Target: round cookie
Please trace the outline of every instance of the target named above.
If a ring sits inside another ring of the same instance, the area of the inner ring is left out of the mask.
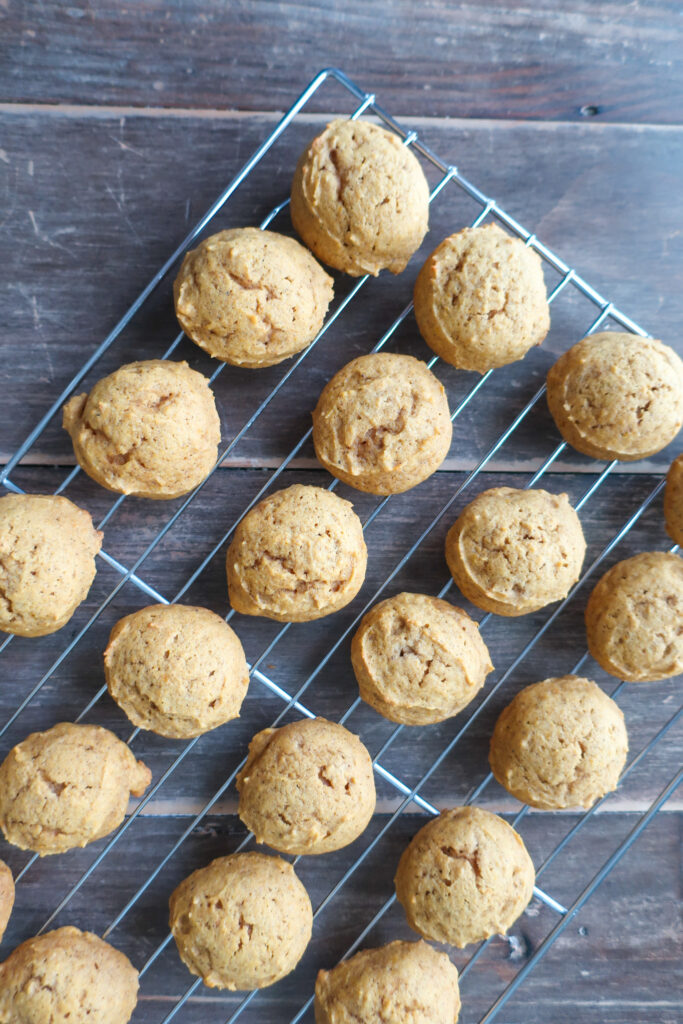
[[[667,532],[676,544],[683,546],[683,454],[680,454],[672,463],[667,474],[664,496],[664,513]]]
[[[4,861],[0,860],[0,941],[2,941],[13,909],[15,897],[15,887],[12,873],[9,867]]]
[[[63,426],[71,436],[77,461],[86,473],[105,488],[119,493],[154,499],[171,499],[189,492],[204,480],[215,464],[220,436],[220,423],[213,395],[206,378],[183,362],[149,360],[125,365],[96,383],[90,393],[74,396],[64,405]]]
[[[274,365],[307,347],[319,332],[333,294],[332,281],[307,249],[294,239],[272,232],[248,227],[224,230],[207,238],[195,249],[186,254],[174,285],[175,312],[181,327],[192,340],[212,356],[236,366],[256,368]]]
[[[264,842],[280,852],[292,854],[320,854],[342,848],[355,840],[366,828],[374,811],[376,798],[372,762],[368,751],[358,738],[340,725],[320,718],[297,721],[276,729],[266,729],[256,734],[250,742],[247,762],[237,777],[240,819],[254,833],[257,842]]]
[[[460,1000],[457,969],[445,953],[437,951],[423,941],[413,942],[395,941],[383,947],[361,951],[329,971],[320,971],[315,982],[315,1024],[399,1024],[456,1024],[460,1009]]]
[[[227,552],[226,565],[230,604],[235,610],[243,614],[264,616],[277,621],[307,621],[323,617],[345,606],[356,596],[364,580],[367,562],[367,553],[361,524],[350,503],[327,490],[315,486],[294,485],[269,495],[247,513],[238,526]]]
[[[445,811],[429,822],[418,832],[402,855],[395,879],[397,898],[404,908],[410,926],[425,938],[461,947],[496,934],[504,934],[524,910],[532,897],[535,875],[533,864],[521,838],[503,819],[487,811],[467,806]]]
[[[465,597],[481,609],[503,616],[516,616],[535,611],[564,597],[579,577],[586,548],[580,521],[566,494],[555,495],[540,489],[520,490],[502,487],[481,492],[462,512],[447,534],[445,548],[446,561],[454,580]]]
[[[605,671],[621,679],[633,682],[655,681],[683,673],[683,559],[676,554],[663,552],[645,552],[619,562],[603,576],[592,591],[585,612],[588,646],[591,655]]]
[[[170,899],[170,926],[181,958],[192,974],[200,976],[206,986],[234,990],[262,988],[275,983],[293,970],[303,954],[311,937],[312,909],[308,894],[289,863],[280,858],[248,851],[219,858],[190,875],[176,888]]]
[[[125,955],[95,935],[72,927],[64,927],[29,939],[16,948],[0,967],[0,1024],[128,1024],[137,1003],[138,973]]]
[[[236,634],[221,617],[205,608],[180,605],[152,605],[125,617],[114,626],[104,656],[105,676],[110,694],[134,725],[167,737],[186,738],[198,736],[238,716],[249,682],[248,667],[242,646]]]
[[[521,802],[543,810],[561,809],[578,806],[589,808],[602,796],[616,788],[626,760],[628,740],[623,713],[616,703],[593,682],[584,678],[569,675],[548,679],[525,687],[502,712],[497,721],[490,743],[489,761],[494,776],[500,784]]]
[[[429,188],[418,160],[394,133],[365,121],[335,120],[311,142],[302,155],[296,168],[292,185],[290,211],[293,225],[307,246],[325,263],[352,276],[376,275],[385,268],[396,274],[401,272],[420,245],[428,228]]]
[[[541,257],[518,238],[511,237],[494,223],[481,227],[465,228],[445,239],[428,257],[417,278],[414,291],[414,310],[420,333],[431,349],[445,361],[461,369],[484,373],[491,369],[522,359],[529,349],[542,343],[549,330],[550,320]]]
[[[452,435],[452,425],[445,389],[424,363],[410,356],[386,353],[376,353],[354,359],[340,370],[323,389],[313,414],[313,441],[318,459],[331,474],[361,491],[384,495],[406,491],[429,477],[441,464],[448,453]]]
[[[35,637],[55,632],[67,623],[80,603],[86,598],[96,573],[95,557],[101,548],[102,534],[94,529],[90,514],[63,497],[51,495],[10,495],[0,498],[0,630],[27,637]]]
[[[547,398],[549,409],[563,438],[578,451],[597,459],[630,461],[640,459],[660,451],[676,436],[683,422],[683,363],[674,350],[659,341],[619,332],[604,332],[586,337],[564,353],[550,369],[547,379]]]
[[[363,618],[351,644],[351,658],[361,697],[381,714],[392,721],[409,725],[423,725],[442,721],[457,714],[469,703],[484,684],[486,677],[493,667],[477,625],[466,612],[440,599],[422,594],[401,593],[375,605]]]
[[[151,772],[141,761],[137,761],[128,746],[108,730],[97,726],[60,723],[44,732],[33,733],[11,750],[0,767],[0,826],[8,842],[43,855],[61,853],[76,847],[82,847],[110,833],[123,821],[130,794],[140,797],[151,781]]]

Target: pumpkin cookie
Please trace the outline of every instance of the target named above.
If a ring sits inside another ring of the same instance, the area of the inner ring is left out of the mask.
[[[486,677],[493,667],[477,625],[464,611],[440,599],[420,594],[401,593],[377,604],[364,616],[352,640],[351,658],[361,697],[390,721],[411,725],[420,725],[438,722],[457,714],[469,703],[484,684]]]
[[[525,687],[503,711],[498,719],[491,739],[489,759],[492,772],[499,783],[521,802],[545,810],[560,809],[579,806],[589,808],[602,796],[615,789],[624,766],[628,749],[628,740],[622,710],[591,680],[570,675],[550,679]]]
[[[5,862],[0,860],[0,942],[4,935],[13,909],[15,897],[15,886],[11,870]]]
[[[332,281],[307,249],[293,239],[273,232],[248,227],[222,231],[207,238],[194,250],[187,253],[174,284],[175,312],[181,327],[192,340],[212,356],[234,365],[255,368],[274,365],[307,347],[319,332],[333,294]]]
[[[232,629],[221,617],[205,608],[179,605],[152,605],[125,617],[114,626],[104,655],[105,675],[110,694],[134,725],[173,738],[187,738],[200,735],[238,716],[249,682],[247,663],[241,643]]]
[[[325,263],[353,276],[376,275],[385,267],[395,274],[401,272],[420,245],[428,228],[429,187],[418,160],[396,135],[371,123],[357,120],[336,120],[311,142],[300,158],[293,179],[290,210],[293,225],[308,247]]]
[[[667,532],[676,544],[683,546],[683,453],[672,462],[667,475],[664,497],[664,513]]]
[[[342,726],[321,718],[294,722],[277,729],[266,729],[255,735],[250,744],[247,762],[237,777],[240,819],[255,835],[257,842],[264,842],[280,852],[292,854],[319,854],[342,848],[356,839],[366,829],[375,808],[375,790],[372,763],[368,751],[358,738]]]
[[[585,611],[588,647],[592,656],[605,671],[621,679],[633,682],[654,681],[683,673],[683,560],[677,555],[664,552],[646,552],[619,562],[602,577],[592,592]]]
[[[447,563],[454,580],[465,597],[483,610],[506,616],[524,615],[563,598],[579,577],[585,554],[585,543],[580,521],[566,494],[555,495],[540,489],[523,490],[501,487],[482,492],[465,508],[447,534],[445,549]]]
[[[110,833],[123,821],[130,794],[140,797],[151,781],[151,774],[146,766],[135,758],[129,747],[108,730],[97,726],[61,723],[42,733],[33,733],[11,750],[0,767],[0,826],[7,840],[22,849],[30,849],[42,855],[61,853],[76,847],[82,847]]]
[[[441,465],[449,450],[452,433],[452,424],[444,388],[424,363],[410,356],[385,353],[378,353],[359,357],[347,364],[326,384],[313,413],[313,441],[318,459],[331,474],[361,491],[384,495],[406,491],[426,479]]]
[[[170,926],[181,958],[192,974],[200,976],[205,985],[214,988],[233,990],[262,988],[275,983],[293,970],[303,954],[311,937],[312,910],[308,894],[290,864],[280,858],[253,852],[247,852],[219,858],[190,875],[176,888],[170,899]]]
[[[80,603],[86,598],[96,573],[95,556],[101,548],[102,534],[94,529],[90,514],[63,497],[50,495],[11,495],[0,498],[0,630],[22,636],[35,637],[55,632],[67,623]]]
[[[535,880],[534,868],[521,837],[501,818],[487,811],[468,806],[443,812],[427,824],[418,832],[402,855],[395,879],[397,897],[405,910],[409,925],[425,938],[461,947],[485,939],[494,934],[504,934],[521,914],[531,899]]]
[[[243,614],[264,616],[279,621],[309,621],[329,614],[345,606],[356,596],[364,580],[367,562],[367,553],[361,524],[350,503],[321,487],[294,485],[264,498],[239,523],[227,553],[226,564],[230,603],[235,610]]]
[[[64,927],[29,939],[16,948],[0,967],[0,1024],[127,1024],[137,1004],[138,974],[126,956],[94,934],[71,927]]]
[[[395,941],[383,947],[361,951],[329,971],[319,971],[315,987],[315,1024],[399,1024],[456,1024],[460,1009],[460,1000],[457,969],[445,953],[438,952],[424,942]]]
[[[465,228],[444,240],[430,255],[420,271],[414,288],[414,310],[420,332],[431,349],[445,361],[459,368],[484,373],[489,370],[522,359],[529,349],[542,343],[549,330],[550,319],[541,259],[537,253],[518,238],[513,238],[493,223],[482,227]]]
[[[91,392],[72,397],[64,406],[63,425],[71,437],[77,461],[86,473],[107,489],[124,494],[155,499],[171,499],[189,492],[203,481],[215,464],[220,436],[220,424],[213,395],[206,378],[183,362],[175,363],[160,359],[126,364],[96,383]]]
[[[549,409],[563,438],[578,451],[597,459],[630,461],[640,459],[660,451],[676,436],[683,422],[683,363],[675,351],[659,341],[619,332],[605,332],[586,337],[563,354],[552,367],[547,378],[547,398]]]

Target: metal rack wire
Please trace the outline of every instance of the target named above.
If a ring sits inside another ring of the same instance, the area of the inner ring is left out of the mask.
[[[432,200],[448,185],[455,185],[477,203],[479,212],[472,224],[494,217],[533,248],[561,277],[548,298],[552,302],[570,285],[591,302],[598,312],[584,334],[611,320],[627,330],[644,336],[646,332],[607,300],[496,203],[468,181],[457,168],[444,162],[411,131],[406,131],[367,94],[336,69],[327,69],[316,76],[261,146],[143,290],[127,312],[67,386],[0,474],[0,482],[8,491],[21,491],[10,475],[61,409],[61,405],[109,348],[192,243],[200,235],[322,85],[331,79],[343,87],[358,103],[351,117],[372,112],[442,175],[431,195]],[[571,601],[642,516],[664,486],[661,480],[586,570],[568,596],[549,615],[513,661],[473,707],[467,708],[466,720],[415,785],[409,785],[382,764],[382,759],[404,730],[398,725],[372,758],[375,771],[402,798],[396,810],[315,909],[315,918],[323,913],[406,808],[412,804],[428,814],[438,814],[437,808],[419,792]],[[358,624],[361,617],[394,580],[454,504],[514,434],[544,395],[544,386],[536,392],[418,536],[350,624],[339,635],[316,666],[294,693],[287,692],[263,671],[263,662],[291,627],[285,623],[250,666],[250,676],[283,703],[272,725],[277,725],[291,709],[310,718],[316,713],[300,699]],[[537,884],[534,895],[559,916],[557,922],[480,1021],[492,1020],[679,785],[682,772],[677,773],[568,908]],[[104,550],[99,557],[120,576],[118,582],[0,729],[1,737],[25,711],[125,585],[130,583],[154,601],[169,603],[168,599],[142,577],[142,566],[205,486],[206,480],[179,505],[130,568]],[[201,740],[189,740],[49,916],[40,930],[46,929],[99,867],[155,796]],[[104,937],[111,936],[194,830],[231,786],[244,761],[236,766],[105,929]],[[322,338],[367,283],[366,277],[360,278],[334,310],[311,347],[299,355],[221,453],[216,468],[224,462]],[[229,540],[242,516],[272,487],[311,437],[308,429],[252,500],[170,600],[181,600]],[[681,718],[683,707],[670,717],[629,763],[625,776],[638,766]],[[578,835],[607,796],[579,819],[537,870],[537,880],[574,837]],[[606,465],[575,505],[577,511],[585,507],[615,468],[615,462]],[[544,459],[525,486],[534,487],[567,447],[563,441]],[[485,386],[491,370],[473,386],[452,411],[455,421]],[[357,937],[346,955],[356,950],[395,900],[391,896]],[[383,348],[412,311],[411,303],[402,310],[371,351]],[[202,983],[196,979],[162,1020],[164,1024],[174,1019]],[[172,939],[168,933],[140,970],[142,978],[163,954]],[[225,1024],[232,1024],[257,997],[257,991],[245,995]],[[462,981],[490,944],[486,941],[477,948],[461,972]],[[390,502],[389,497],[380,500],[362,526],[368,529]],[[98,526],[105,528],[125,499],[116,498]],[[265,228],[286,209],[286,200],[274,207],[260,226]],[[90,712],[107,691],[103,686],[82,710],[77,721]],[[490,774],[468,795],[468,802],[476,801],[491,780]],[[56,491],[61,494],[80,473],[78,467],[69,472]],[[346,724],[361,703],[357,697],[338,719]],[[307,1014],[313,997],[306,1000],[289,1024],[295,1024]],[[16,878],[19,884],[38,858],[30,857]],[[180,333],[163,355],[168,359],[184,337]],[[479,623],[484,630],[492,617],[486,614]],[[439,594],[444,597],[452,585],[449,579]],[[524,818],[527,808],[519,810],[514,825]],[[221,363],[211,376],[211,382],[224,370]],[[9,636],[0,646],[0,654],[13,639]],[[588,655],[583,654],[574,671],[578,671]],[[133,742],[140,730],[135,729],[127,742]],[[245,846],[252,836],[246,835],[238,848]],[[439,362],[436,356],[427,364],[432,368]],[[618,697],[624,684],[619,684],[613,694]]]

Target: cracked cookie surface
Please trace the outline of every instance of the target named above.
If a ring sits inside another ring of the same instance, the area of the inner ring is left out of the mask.
[[[110,833],[123,821],[130,794],[141,796],[151,781],[151,772],[141,761],[137,761],[129,747],[108,730],[97,726],[60,723],[44,732],[33,733],[11,750],[0,767],[0,826],[9,843],[44,855],[61,853],[76,847],[82,847]]]
[[[683,363],[675,351],[660,341],[620,332],[605,332],[591,335],[581,340],[561,356],[549,371],[547,379],[547,398],[549,409],[563,438],[578,451],[597,459],[638,460],[661,450],[676,436],[683,422]]]
[[[323,389],[313,414],[313,441],[318,459],[331,474],[359,490],[384,495],[406,491],[429,477],[441,464],[448,453],[453,432],[445,389],[424,363],[410,356],[387,353],[376,353],[354,359],[340,370]]]
[[[489,759],[492,772],[499,783],[521,802],[543,810],[561,809],[578,806],[588,808],[606,793],[615,789],[624,766],[628,749],[628,740],[623,713],[616,703],[593,682],[585,678],[570,675],[548,679],[525,687],[502,712],[496,723],[490,743]]]
[[[394,133],[365,121],[335,120],[311,142],[300,158],[293,179],[290,208],[293,225],[308,247],[325,263],[353,276],[376,275],[384,268],[399,274],[420,245],[428,228],[429,188],[418,160]]]
[[[72,397],[64,406],[63,425],[71,437],[77,461],[86,473],[107,489],[123,494],[155,499],[171,499],[187,493],[204,480],[216,462],[220,433],[220,423],[213,395],[206,378],[183,362],[148,360],[125,365],[96,383],[90,393]]]
[[[52,495],[11,495],[0,498],[0,630],[28,637],[42,636],[56,631],[67,623],[80,603],[86,598],[96,572],[95,557],[101,548],[102,534],[94,529],[90,514],[63,497]]]
[[[294,854],[319,854],[342,848],[352,842],[364,831],[374,811],[376,799],[372,763],[369,753],[358,737],[339,724],[317,718],[298,721],[276,729],[266,729],[256,734],[250,742],[247,762],[237,777],[240,819],[255,835],[257,842],[264,842],[280,852]]]
[[[275,983],[293,970],[307,947],[312,931],[312,910],[308,894],[289,863],[277,857],[254,852],[246,852],[219,858],[190,875],[176,888],[170,899],[170,926],[181,958],[192,974],[199,975],[206,986],[234,990],[262,988]]]
[[[521,359],[532,346],[540,345],[548,332],[550,320],[541,260],[538,254],[518,238],[513,238],[495,224],[482,227],[466,228],[444,240],[428,257],[417,278],[414,293],[415,316],[422,336],[433,351],[447,362],[461,369],[485,372]]]
[[[664,513],[667,532],[676,544],[683,547],[683,454],[680,454],[672,463],[667,474],[664,498]]]
[[[8,866],[4,861],[0,860],[0,940],[1,942],[5,932],[13,909],[15,897],[15,887],[12,872]]]
[[[320,330],[333,293],[332,280],[307,249],[294,239],[272,232],[249,227],[225,230],[207,238],[194,250],[187,253],[174,284],[175,309],[179,323],[189,337],[212,356],[234,365],[255,368],[274,365],[307,347]]]

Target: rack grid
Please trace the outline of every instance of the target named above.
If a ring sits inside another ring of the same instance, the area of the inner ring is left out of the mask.
[[[455,166],[444,162],[412,131],[405,130],[379,104],[338,69],[330,68],[320,72],[145,288],[91,357],[86,361],[0,473],[0,483],[10,492],[22,492],[10,476],[61,409],[62,404],[111,346],[164,279],[325,82],[334,81],[345,89],[357,104],[350,117],[373,114],[442,175],[431,194],[430,202],[449,185],[455,185],[479,206],[471,226],[493,217],[535,250],[560,278],[548,297],[551,303],[569,286],[588,299],[598,312],[584,333],[588,334],[610,320],[627,330],[645,337],[647,332],[617,308],[493,200],[468,181]],[[104,549],[99,556],[120,579],[0,729],[0,738],[19,718],[127,583],[156,602],[180,601],[223,548],[246,512],[272,487],[309,441],[312,430],[307,430],[216,544],[170,600],[143,578],[141,568],[215,472],[244,437],[368,281],[368,276],[359,279],[335,308],[311,346],[298,356],[224,449],[211,475],[178,505],[139,557],[128,567]],[[661,479],[587,568],[569,594],[547,617],[511,663],[458,719],[466,718],[417,783],[408,784],[381,762],[405,728],[395,727],[372,758],[375,772],[401,799],[396,809],[315,909],[314,918],[321,916],[402,813],[411,805],[432,816],[439,811],[420,791],[561,614],[657,498],[664,484]],[[293,694],[268,677],[263,663],[292,625],[284,624],[249,667],[251,678],[283,703],[272,725],[278,725],[290,711],[312,718],[316,713],[301,699],[368,610],[391,584],[450,509],[518,429],[543,396],[546,389],[541,386],[446,501]],[[556,922],[479,1021],[491,1022],[600,884],[606,878],[681,783],[683,772],[677,772],[568,907],[537,884],[534,896],[557,916]],[[202,739],[188,741],[42,924],[41,931],[49,927],[133,825],[150,802]],[[243,759],[196,815],[103,932],[105,939],[111,935],[165,868],[183,844],[233,784]],[[609,798],[609,794],[581,816],[537,869],[537,883],[550,865]],[[629,762],[624,779],[634,770],[681,719],[682,707],[666,721]],[[618,464],[614,461],[603,468],[573,507],[578,511],[585,507]],[[353,954],[396,900],[393,895],[379,909],[344,954]],[[164,1016],[162,1024],[181,1017],[181,1010],[202,984],[196,978]],[[543,461],[524,486],[534,487],[567,447],[562,441]],[[381,350],[413,311],[411,302],[402,309],[371,351]],[[451,414],[455,422],[485,385],[493,371],[487,373],[466,393]],[[171,944],[170,932],[139,969],[142,979]],[[490,945],[489,939],[474,950],[460,972],[464,989],[468,973]],[[243,996],[225,1024],[235,1022],[259,996],[257,990]],[[392,500],[381,498],[362,526],[367,530]],[[126,498],[117,497],[98,525],[104,530]],[[92,711],[107,691],[103,685],[75,720],[79,721]],[[286,210],[287,200],[276,205],[260,225],[264,229]],[[55,493],[63,493],[81,472],[78,465],[65,476]],[[475,803],[493,778],[489,773],[466,799]],[[308,1014],[313,996],[304,1000],[289,1024],[295,1024]],[[346,724],[362,702],[357,697],[337,720]],[[19,886],[37,859],[37,854],[28,859],[15,879]],[[180,332],[162,356],[169,359],[184,338]],[[515,826],[525,817],[528,808],[523,807],[512,821]],[[589,655],[585,651],[572,671],[578,672]],[[489,613],[479,620],[483,631],[493,617]],[[210,378],[213,383],[226,364],[219,364]],[[242,849],[253,838],[247,833],[236,849]],[[444,598],[453,583],[449,580],[438,595]],[[1,654],[13,640],[10,635],[0,645]],[[619,682],[612,694],[617,698],[625,685]],[[132,743],[141,730],[135,729],[127,740]],[[440,361],[434,356],[428,364],[431,369]],[[468,1019],[465,990],[463,1018]]]

